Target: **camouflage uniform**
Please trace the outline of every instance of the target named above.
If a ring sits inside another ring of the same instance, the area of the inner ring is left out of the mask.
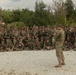
[[[51,48],[51,44],[49,40],[50,39],[46,39],[44,43],[44,49],[50,50]]]
[[[13,46],[12,37],[12,30],[10,29],[8,30],[7,31],[7,41],[6,39],[7,44],[7,48],[10,48],[8,49],[13,50]]]
[[[40,47],[40,42],[38,37],[36,35],[35,37],[35,42],[34,40],[35,45],[35,49],[38,50],[42,49]]]
[[[19,50],[23,50],[24,47],[23,38],[22,36],[19,36],[18,42],[18,46]]]
[[[75,34],[73,28],[71,26],[68,34],[68,41],[70,49],[74,49],[75,38]]]
[[[2,31],[2,37],[1,35],[2,39],[1,42],[2,50],[0,51],[5,51],[6,49],[6,47],[4,35],[4,28]]]
[[[3,37],[2,30],[0,30],[0,50],[2,50],[2,42],[3,38],[1,37]]]
[[[32,51],[32,46],[31,35],[28,33],[27,33],[25,38],[24,41],[25,44],[24,45],[27,50],[31,49]]]
[[[20,34],[18,30],[17,29],[13,31],[13,42],[14,50],[17,50],[18,48],[18,42],[19,36]]]
[[[52,48],[55,48],[55,38],[56,32],[56,28],[53,29],[52,40]]]
[[[40,31],[40,37],[41,49],[45,48],[44,47],[45,36],[45,32],[44,29]]]
[[[58,29],[56,32],[56,37],[55,38],[56,44],[55,45],[56,49],[56,53],[59,64],[60,65],[55,66],[57,67],[60,67],[62,63],[63,65],[64,63],[64,56],[62,50],[62,48],[65,37],[64,31],[62,29]]]
[[[76,26],[74,29],[75,37],[75,41],[74,46],[75,46],[74,50],[76,51]]]
[[[45,32],[45,36],[44,45],[44,49],[48,49],[47,50],[51,49],[51,31],[46,28]]]

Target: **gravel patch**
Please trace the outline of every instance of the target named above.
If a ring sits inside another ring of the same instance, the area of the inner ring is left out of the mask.
[[[56,55],[55,50],[51,50],[53,51],[21,51],[17,52],[19,51],[11,52],[1,52],[0,55],[0,75],[76,75],[76,52],[74,51],[64,51],[64,53],[66,65],[61,68],[55,68],[54,66],[58,64]]]

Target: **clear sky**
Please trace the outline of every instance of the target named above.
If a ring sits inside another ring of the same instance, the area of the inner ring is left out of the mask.
[[[27,8],[33,10],[35,6],[35,1],[37,0],[0,0],[0,7],[4,9],[18,9]],[[49,5],[51,5],[52,1],[53,0],[42,0],[43,2]]]

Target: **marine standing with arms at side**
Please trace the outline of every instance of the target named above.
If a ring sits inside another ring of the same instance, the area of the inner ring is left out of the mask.
[[[61,67],[63,66],[61,65],[65,65],[63,52],[62,49],[63,44],[65,39],[65,33],[61,25],[60,24],[57,28],[56,34],[55,37],[55,42],[56,54],[58,61],[59,64],[55,66],[56,68]]]

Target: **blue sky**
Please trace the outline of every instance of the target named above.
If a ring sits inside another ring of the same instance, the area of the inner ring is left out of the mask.
[[[27,8],[33,10],[35,5],[35,1],[37,0],[0,0],[0,7],[4,9],[18,9]],[[42,0],[43,2],[47,4],[51,4],[52,2],[52,0]]]

